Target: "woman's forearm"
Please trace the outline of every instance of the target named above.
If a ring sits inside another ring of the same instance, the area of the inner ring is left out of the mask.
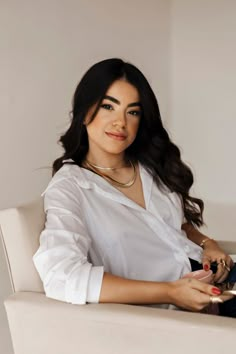
[[[116,276],[109,273],[104,273],[104,275],[99,302],[104,303],[136,304],[172,304],[178,307],[193,311],[200,311],[209,304],[209,296],[220,294],[220,290],[214,287],[210,284],[206,284],[195,279],[190,280],[188,279],[182,279],[171,282],[159,282],[147,281],[131,280]]]
[[[166,282],[159,282],[145,281],[133,280],[127,279],[113,275],[109,273],[104,273],[103,281],[100,296],[99,302],[104,303],[113,303],[136,304],[141,304],[170,303],[169,291],[171,287],[170,283]]]

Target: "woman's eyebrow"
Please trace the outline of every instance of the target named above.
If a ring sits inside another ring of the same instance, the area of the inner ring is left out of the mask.
[[[119,105],[120,105],[120,101],[115,98],[111,96],[106,95],[105,94],[104,99],[107,99]],[[139,102],[135,102],[128,104],[127,108],[128,107],[139,106],[141,107],[141,103]]]

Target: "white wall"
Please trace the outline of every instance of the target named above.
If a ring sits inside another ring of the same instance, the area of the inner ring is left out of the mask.
[[[173,138],[182,148],[184,158],[193,169],[196,182],[193,192],[206,201],[206,208],[205,219],[209,227],[206,231],[213,237],[220,239],[229,239],[236,240],[236,161],[235,157],[236,149],[236,12],[236,0],[177,0],[172,3],[171,26],[171,88],[169,129]]]
[[[0,186],[0,209],[19,204],[35,198],[44,190],[51,176],[51,170],[37,170],[43,166],[50,166],[53,160],[60,155],[60,150],[56,143],[60,135],[67,127],[68,113],[71,108],[70,104],[73,92],[82,75],[91,65],[100,60],[111,57],[121,57],[134,63],[146,74],[158,96],[163,116],[168,116],[169,68],[169,38],[170,2],[165,0],[118,0],[93,0],[44,0],[38,1],[26,0],[1,2],[0,21],[4,34],[1,30],[2,42],[0,76],[1,103],[0,108],[0,153],[1,163]],[[12,352],[8,335],[4,310],[1,305],[0,312],[1,320],[0,325],[5,331],[0,330],[1,340],[1,353],[8,354]],[[0,252],[0,301],[10,293],[9,281],[3,257]]]

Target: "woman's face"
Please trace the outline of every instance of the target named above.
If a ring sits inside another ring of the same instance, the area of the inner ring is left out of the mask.
[[[90,118],[94,107],[91,108],[86,117],[85,122],[89,143],[89,152],[96,156],[95,154],[105,152],[103,153],[116,155],[123,154],[126,149],[132,144],[135,139],[139,126],[141,115],[141,110],[138,91],[133,85],[124,80],[116,80],[109,88],[104,97],[97,113],[93,121],[89,123]]]

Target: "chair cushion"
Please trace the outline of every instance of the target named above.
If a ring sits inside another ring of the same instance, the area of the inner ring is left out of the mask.
[[[118,354],[122,353],[137,354],[160,354],[172,353],[176,354],[223,353],[229,351],[234,352],[235,342],[236,323],[235,319],[181,311],[172,311],[165,309],[157,309],[141,306],[114,304],[89,304],[85,306],[74,305],[47,298],[44,294],[34,293],[16,293],[8,298],[5,302],[15,353],[30,354],[40,354],[44,353],[57,354],[90,354]]]

